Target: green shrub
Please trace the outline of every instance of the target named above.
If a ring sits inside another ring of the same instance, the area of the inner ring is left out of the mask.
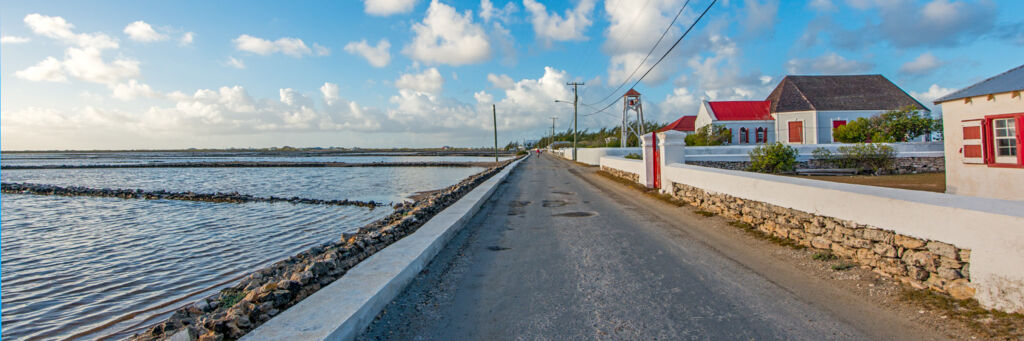
[[[825,251],[827,252],[818,252],[812,255],[812,259],[820,261],[826,261],[838,259],[839,258],[832,253],[830,252]]]
[[[859,118],[835,129],[834,136],[837,141],[846,143],[885,142],[904,142],[935,131],[941,131],[941,120],[925,116],[920,110],[913,106],[909,106],[899,110],[890,111],[867,118]]]
[[[794,147],[788,146],[779,142],[758,146],[753,149],[750,153],[751,164],[749,170],[764,173],[783,173],[794,172],[796,165],[796,160],[798,153]]]
[[[641,160],[643,159],[642,155],[641,155],[637,153],[630,153],[626,155],[625,154],[624,158],[629,159]]]
[[[722,145],[730,142],[732,136],[730,131],[721,125],[707,125],[700,128],[695,132],[691,134],[687,134],[684,140],[687,146],[713,146]]]
[[[530,152],[523,150],[521,150],[517,152],[516,155],[519,156],[525,155],[529,153]]]
[[[894,148],[888,145],[873,143],[864,143],[845,146],[841,146],[837,150],[841,155],[841,163],[846,167],[856,167],[865,170],[871,170],[873,174],[878,175],[883,171],[890,170],[893,165],[896,152]]]

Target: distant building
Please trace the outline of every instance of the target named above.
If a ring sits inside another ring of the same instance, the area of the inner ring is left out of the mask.
[[[882,75],[834,75],[830,76],[785,76],[766,99],[770,104],[770,111],[774,121],[774,130],[784,144],[814,144],[835,142],[833,134],[834,130],[852,120],[863,117],[865,118],[889,111],[902,109],[906,107],[915,107],[930,114],[930,110]]]
[[[1024,64],[998,75],[935,100],[935,104],[941,105],[943,115],[946,171],[946,193],[1013,200],[1024,200],[1024,157],[1022,153],[1022,132],[1024,128],[1024,100],[1021,95],[1024,90]]]
[[[657,131],[662,132],[670,130],[674,130],[689,133],[695,132],[695,123],[697,116],[690,115],[688,116],[684,116],[660,129]]]
[[[773,142],[775,137],[773,119],[769,111],[769,101],[703,101],[695,121],[696,129],[709,125],[720,125],[730,130],[731,134],[730,144],[751,144]]]

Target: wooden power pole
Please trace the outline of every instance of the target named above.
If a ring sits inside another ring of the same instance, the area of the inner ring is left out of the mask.
[[[577,161],[577,145],[578,123],[578,86],[585,84],[582,82],[570,82],[566,84],[573,86],[574,95],[574,99],[573,103],[574,107],[573,134],[573,151],[572,157],[573,161]]]
[[[499,162],[498,153],[498,141],[497,137],[496,116],[496,105],[492,104],[492,115],[494,123],[494,150],[495,162]]]

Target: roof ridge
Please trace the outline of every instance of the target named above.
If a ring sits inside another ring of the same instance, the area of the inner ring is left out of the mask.
[[[817,109],[813,102],[811,101],[795,82],[790,81],[789,84],[791,84],[795,88],[798,93],[811,108],[813,111],[817,111]]]
[[[996,75],[992,76],[961,89],[950,93],[944,96],[938,98],[934,100],[935,104],[941,101],[943,102],[956,99],[962,98],[964,97],[954,97],[959,95],[958,94],[967,92],[969,90],[987,82],[1023,68],[1024,68],[1024,63],[1022,65],[1015,67]]]

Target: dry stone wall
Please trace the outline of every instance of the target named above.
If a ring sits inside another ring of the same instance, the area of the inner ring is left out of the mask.
[[[633,182],[639,183],[639,175],[637,174],[628,172],[613,168],[605,166],[601,166],[601,170],[602,170],[618,177],[622,178],[627,179]]]
[[[703,210],[746,223],[769,235],[789,239],[811,248],[830,251],[838,256],[850,259],[883,275],[896,278],[920,289],[926,288],[945,293],[959,299],[972,298],[975,292],[970,285],[970,259],[971,251],[938,241],[925,240],[898,234],[881,228],[795,210],[762,202],[747,200],[728,195],[708,192],[696,187],[674,183],[671,190],[673,196]]]

